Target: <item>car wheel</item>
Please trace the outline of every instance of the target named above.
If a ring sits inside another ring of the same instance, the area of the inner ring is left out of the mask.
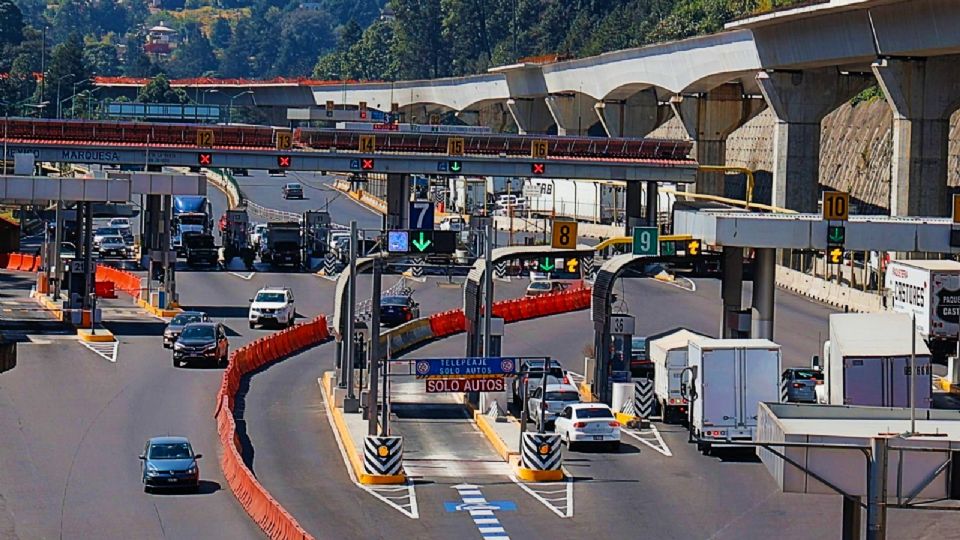
[[[254,329],[255,327],[255,323],[253,322],[249,322],[249,327],[250,329]]]
[[[220,367],[227,367],[229,361],[229,357],[228,354],[225,354],[220,358],[218,363]]]
[[[180,362],[178,360],[174,359],[172,361],[173,367],[177,368],[180,366]]]
[[[149,485],[145,484],[144,483],[143,490],[144,492],[150,494],[148,493],[152,493],[152,489]]]

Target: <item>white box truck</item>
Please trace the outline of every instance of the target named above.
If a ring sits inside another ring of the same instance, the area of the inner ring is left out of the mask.
[[[829,404],[888,407],[908,407],[910,403],[911,358],[913,325],[909,316],[897,313],[831,314],[829,318],[829,339],[824,345],[824,383],[826,400]],[[930,352],[917,332],[913,337],[916,341],[916,376],[913,383],[917,408],[931,408],[932,369]]]
[[[683,394],[690,402],[689,428],[693,437],[698,441],[698,450],[707,455],[713,447],[722,447],[726,441],[753,440],[757,423],[759,402],[780,402],[781,346],[766,339],[704,339],[690,342],[688,346],[688,365],[682,377]]]
[[[667,423],[687,419],[688,401],[681,394],[681,374],[688,364],[688,346],[691,341],[701,341],[709,337],[682,328],[655,336],[649,337],[647,344],[648,356],[654,367],[654,393],[660,408],[663,421]]]
[[[960,262],[949,260],[894,260],[889,263],[885,275],[885,286],[890,293],[889,307],[893,312],[916,316],[916,327],[935,357],[945,360],[946,356],[955,353],[958,334],[960,327]]]

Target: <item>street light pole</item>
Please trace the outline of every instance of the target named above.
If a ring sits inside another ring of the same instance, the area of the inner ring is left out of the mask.
[[[241,96],[255,93],[251,90],[246,90],[235,95],[230,98],[229,104],[228,121],[228,125],[232,124],[233,110],[233,103],[235,99]]]
[[[57,102],[56,110],[57,118],[60,119],[61,117],[61,105],[60,96],[61,82],[67,78],[74,77],[74,74],[70,73],[65,75],[58,78],[57,83],[57,91],[56,104]]]

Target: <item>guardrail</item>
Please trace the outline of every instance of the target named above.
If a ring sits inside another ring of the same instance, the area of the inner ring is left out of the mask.
[[[289,540],[293,539],[312,540],[312,536],[270,494],[260,483],[243,461],[233,409],[242,378],[250,372],[321,343],[330,337],[325,316],[321,315],[308,322],[266,336],[233,351],[227,368],[224,373],[217,396],[217,405],[214,415],[223,452],[220,462],[225,479],[242,507],[270,538]]]
[[[236,209],[244,206],[244,196],[234,176],[225,169],[213,168],[215,169],[207,169],[207,179],[219,189],[224,192],[227,198],[229,209]]]
[[[248,200],[246,204],[249,213],[261,218],[268,222],[300,222],[303,217],[299,214],[293,213],[265,207]]]

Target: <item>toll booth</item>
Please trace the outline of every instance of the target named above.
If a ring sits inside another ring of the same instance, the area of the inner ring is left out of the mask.
[[[255,257],[255,253],[249,242],[249,217],[246,210],[227,210],[222,235],[222,242],[224,261],[224,265],[228,265],[234,257],[241,257],[248,268],[252,268]]]
[[[308,211],[303,214],[303,234],[304,260],[308,261],[312,258],[321,258],[325,256],[328,250],[329,245],[328,241],[332,222],[330,215],[327,211]]]
[[[635,320],[633,316],[626,314],[611,314],[610,319],[610,343],[609,382],[614,383],[630,382],[631,378],[630,367],[630,362],[632,355],[632,338],[635,331]]]

